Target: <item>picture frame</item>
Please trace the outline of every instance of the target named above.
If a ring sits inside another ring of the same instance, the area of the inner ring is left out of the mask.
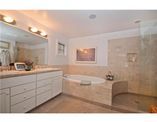
[[[91,47],[93,48],[84,48],[76,49],[76,63],[80,63],[91,64],[95,64],[97,62],[97,58],[96,54],[97,50],[96,47]]]
[[[66,56],[67,48],[66,50],[66,45],[63,43],[59,41],[56,41],[56,55],[59,56]]]

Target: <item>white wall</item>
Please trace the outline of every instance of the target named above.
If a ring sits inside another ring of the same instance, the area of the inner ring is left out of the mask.
[[[58,41],[65,43],[66,47],[68,43],[68,38],[63,35],[59,33],[55,32],[49,28],[46,27],[35,21],[31,18],[22,14],[17,11],[0,11],[0,13],[5,15],[10,16],[15,19],[17,23],[16,26],[27,31],[28,31],[28,27],[35,27],[39,29],[44,30],[46,33],[47,31],[48,37],[48,54],[47,58],[48,56],[48,61],[47,61],[49,65],[61,65],[68,64],[68,55],[64,56],[56,56],[56,45],[55,47],[56,40],[60,40]]]
[[[130,30],[121,31],[117,32],[107,33],[96,35],[88,36],[84,37],[74,38],[69,40],[69,64],[72,65],[85,65],[102,66],[107,66],[108,64],[108,41],[111,39],[116,39],[121,38],[132,37],[139,36],[139,30],[137,29],[132,29]],[[97,60],[96,64],[84,64],[76,63],[76,49],[83,48],[88,48],[90,47],[96,47],[97,49]]]
[[[48,57],[49,61],[48,59],[48,64],[59,65],[67,65],[68,63],[68,49],[66,55],[67,56],[60,56],[56,54],[56,42],[58,41],[64,44],[65,44],[66,48],[68,48],[68,39],[63,36],[53,36],[53,34],[50,38],[54,41],[50,41],[48,42],[49,44],[48,43],[49,49],[48,47],[49,50],[48,51],[49,55],[48,53],[49,59]]]

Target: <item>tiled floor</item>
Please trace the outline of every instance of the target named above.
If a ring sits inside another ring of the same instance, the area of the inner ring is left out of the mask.
[[[146,96],[142,95],[133,94],[129,93],[122,93],[124,94],[120,94],[114,97],[113,102],[113,106],[114,106],[125,109],[132,111],[141,112],[149,112],[150,106],[153,105],[157,105],[157,98],[153,97]]]
[[[31,111],[31,113],[116,113],[116,111],[111,110],[101,106],[86,102],[76,98],[65,95],[61,94],[63,95],[60,95],[44,104],[38,107]]]
[[[73,97],[62,94],[55,98],[45,103],[31,111],[29,112],[32,113],[116,113],[119,111],[115,111],[105,107],[95,104]],[[117,110],[122,109],[134,112],[149,112],[150,105],[157,105],[157,98],[150,97],[141,95],[127,93],[121,94],[120,94],[114,97],[113,102],[113,106],[120,109],[115,109]],[[120,111],[119,112],[120,114]]]

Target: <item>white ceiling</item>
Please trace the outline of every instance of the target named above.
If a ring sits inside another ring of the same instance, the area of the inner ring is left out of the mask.
[[[28,32],[24,30],[18,28],[11,25],[6,24],[2,22],[0,22],[1,31],[0,32],[1,32],[0,35],[0,40],[4,41],[3,40],[3,39],[10,40],[12,40],[18,42],[24,43],[30,45],[34,45],[43,43],[47,43],[48,42],[47,39],[41,37],[35,34],[33,34],[30,32]]]
[[[84,36],[103,33],[112,32],[129,29],[137,28],[138,26],[139,25],[134,23],[135,20],[140,20],[143,22],[148,20],[157,19],[157,11],[143,10],[39,10],[32,10],[26,11],[17,11],[25,15],[30,17],[41,24],[42,24],[50,28],[54,31],[59,32],[65,35],[70,38]],[[96,14],[96,19],[90,20],[89,17],[90,14]]]

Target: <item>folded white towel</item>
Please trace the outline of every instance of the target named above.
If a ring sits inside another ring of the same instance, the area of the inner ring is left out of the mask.
[[[91,81],[83,80],[82,79],[80,85],[91,85]]]

